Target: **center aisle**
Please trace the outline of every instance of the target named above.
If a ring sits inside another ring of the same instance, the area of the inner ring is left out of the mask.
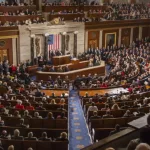
[[[92,142],[91,137],[88,130],[86,122],[82,108],[79,97],[76,91],[72,90],[70,91],[69,100],[69,132],[69,150],[78,150],[87,146],[88,146],[93,143]]]

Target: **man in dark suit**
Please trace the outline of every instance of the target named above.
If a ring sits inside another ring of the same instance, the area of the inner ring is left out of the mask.
[[[43,96],[43,92],[42,94],[41,92],[38,88],[36,93],[35,91],[35,97],[42,97]]]
[[[101,117],[104,118],[113,118],[113,115],[110,114],[110,111],[106,111],[106,114]]]
[[[29,128],[29,125],[24,124],[24,119],[20,119],[20,125],[19,123],[18,127],[25,128]]]
[[[15,129],[14,132],[14,134],[11,138],[11,139],[16,140],[24,140],[23,136],[20,136],[20,131],[17,129]]]
[[[120,125],[118,124],[115,126],[115,130],[111,131],[110,134],[111,135],[115,134],[119,132],[120,132]]]
[[[44,141],[52,141],[52,139],[47,137],[47,133],[45,132],[42,133],[42,137],[41,137],[37,140]]]
[[[98,116],[98,115],[97,111],[94,111],[93,114],[94,115],[90,117],[90,121],[92,119],[98,119],[102,117]]]
[[[53,65],[50,69],[50,72],[55,72],[55,69]]]
[[[33,132],[29,132],[28,135],[28,137],[25,137],[24,141],[25,140],[29,140],[32,141],[30,140],[37,141],[37,138],[35,137],[33,137]]]
[[[71,70],[69,68],[67,64],[64,68],[64,72],[67,72]]]

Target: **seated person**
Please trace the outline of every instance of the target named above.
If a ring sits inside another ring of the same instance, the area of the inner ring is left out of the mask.
[[[34,110],[34,107],[30,104],[32,103],[28,103],[26,107],[26,110]]]
[[[37,91],[35,93],[35,97],[42,97],[43,95],[43,93],[39,90],[41,89],[37,89]]]
[[[120,108],[116,102],[112,107],[111,110],[120,110]]]
[[[55,102],[55,98],[54,100],[53,98],[49,104],[53,104],[53,105],[58,103]]]
[[[4,120],[1,119],[1,116],[0,118],[0,126],[5,126]]]
[[[104,118],[113,118],[113,114],[112,116],[110,111],[106,111],[106,114],[101,117]]]
[[[107,104],[105,104],[105,107],[100,110],[104,111],[110,111],[109,105]]]
[[[14,132],[14,134],[11,138],[11,139],[16,140],[24,140],[23,136],[20,136],[20,131],[17,129],[15,129]]]
[[[88,104],[92,104],[93,102],[92,103],[92,98],[89,98],[89,101],[85,103]]]
[[[56,141],[68,141],[67,133],[66,132],[62,132],[60,135],[60,137],[56,138]]]
[[[20,125],[19,123],[18,127],[26,128],[29,128],[29,125],[25,125],[24,123],[24,119],[22,119],[24,118],[20,119]]]
[[[57,110],[62,111],[66,111],[68,110],[64,109],[64,105],[60,105],[59,109],[58,107]]]
[[[8,148],[8,150],[14,150],[14,146],[12,145],[11,144]],[[1,150],[1,149],[0,148],[0,150]]]
[[[69,68],[67,64],[64,68],[64,72],[67,72],[71,70]]]
[[[127,110],[123,116],[124,117],[133,117],[135,115],[131,114],[131,111],[129,110]]]
[[[138,101],[134,101],[134,103],[132,107],[132,108],[136,108],[140,107],[140,104],[138,104]]]
[[[52,141],[52,139],[47,137],[47,133],[45,132],[43,132],[42,135],[38,140],[43,141]]]
[[[90,121],[92,119],[98,119],[102,117],[98,116],[98,112],[96,111],[94,111],[93,114],[94,115],[90,117]]]
[[[149,106],[148,103],[148,99],[144,99],[143,101],[143,105],[140,107],[148,107]]]
[[[53,114],[54,113],[50,112],[46,115],[48,116],[44,119],[49,119],[54,120],[55,118],[54,119]]]
[[[141,117],[145,115],[145,113],[141,111],[143,110],[140,108],[139,107],[136,113],[135,111],[135,116],[137,116]],[[133,112],[133,114],[134,114],[134,113]]]
[[[87,98],[89,97],[88,92],[86,92],[84,97]]]
[[[130,108],[130,105],[129,107],[125,101],[122,107],[121,105],[121,109],[126,109]]]
[[[43,106],[43,104],[39,104],[39,106],[35,109],[38,110],[46,110]]]
[[[19,112],[20,111],[15,110],[17,111],[15,111],[13,116],[19,118],[21,118],[21,116]]]
[[[62,97],[59,104],[62,105],[66,104],[65,103],[65,99],[63,98]]]
[[[33,132],[29,132],[28,135],[28,137],[25,137],[24,140],[29,140],[30,141],[32,140],[35,141],[33,140],[37,141],[37,138],[35,137],[33,137]]]
[[[52,72],[56,72],[54,66],[52,66],[49,71]]]
[[[34,116],[33,119],[42,119],[42,116],[39,116],[39,112],[34,112]]]
[[[114,130],[110,132],[110,136],[119,132],[120,132],[120,125],[118,124],[116,125]]]
[[[57,116],[57,119],[67,119],[67,117],[65,117],[65,112],[62,112],[61,115]]]
[[[98,111],[97,105],[96,107],[94,102],[92,102],[92,106],[89,106],[88,110],[87,111],[87,112],[92,111]]]
[[[22,101],[20,100],[16,101],[18,102],[16,106],[14,107],[17,109],[22,109],[20,110],[24,109],[24,105],[22,105]]]
[[[27,110],[25,110],[24,113],[23,118],[27,119],[31,119],[32,117],[33,116],[29,115],[29,111]]]
[[[1,135],[0,136],[1,139],[9,139],[8,134],[7,136],[7,131],[5,130],[3,130]]]

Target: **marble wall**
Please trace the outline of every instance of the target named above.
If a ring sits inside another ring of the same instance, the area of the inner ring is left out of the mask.
[[[74,32],[77,31],[78,31],[77,37],[78,35],[77,43],[77,47],[78,51],[77,53],[83,52],[84,50],[84,31],[85,33],[84,27],[84,23],[82,23],[68,22],[64,24],[66,25],[58,25],[48,26],[47,23],[38,25],[24,26],[20,26],[19,29],[19,34],[20,32],[19,38],[20,56],[20,62],[28,60],[26,59],[31,59],[31,40],[31,35],[35,35],[35,39],[36,37],[40,38],[40,45],[41,51],[40,49],[41,54],[44,54],[44,50],[45,46],[44,47],[45,39],[45,35],[46,33],[51,34],[59,34],[65,32],[66,32],[66,36],[68,33],[69,37],[69,51],[66,51],[66,53],[70,51],[71,55],[73,52],[74,36]],[[36,52],[35,53],[36,55]]]

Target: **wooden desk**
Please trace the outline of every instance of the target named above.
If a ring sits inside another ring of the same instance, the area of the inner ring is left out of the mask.
[[[29,73],[31,75],[35,75],[37,70],[38,70],[38,66],[36,65],[32,66],[28,66],[26,69],[27,73]]]
[[[59,65],[68,64],[71,62],[70,55],[65,55],[63,56],[54,56],[52,59],[53,65],[55,66]]]
[[[67,64],[70,71],[72,71],[80,69],[87,68],[89,63],[89,61],[84,61],[78,62],[80,61],[74,62],[72,60],[72,63]],[[46,71],[49,71],[51,67],[52,66],[46,66]],[[56,72],[58,71],[56,70],[60,67],[58,66],[54,66]],[[60,65],[62,68],[63,70],[66,65],[65,63],[64,65]]]
[[[16,22],[17,20],[20,21],[26,21],[27,19],[31,19],[32,20],[37,18],[37,17],[41,18],[43,16],[41,15],[26,15],[22,16],[0,16],[0,19],[2,23],[5,23],[7,21]]]
[[[77,76],[77,75],[81,76],[84,75],[88,76],[89,73],[93,75],[96,73],[103,76],[104,74],[105,76],[105,64],[103,61],[100,66],[96,66],[82,69],[72,71],[60,73],[58,72],[46,72],[38,71],[36,72],[36,76],[37,80],[42,80],[47,81],[49,76],[53,77],[52,78],[52,79],[56,79],[59,75],[62,79],[64,79],[66,75],[67,77],[68,75],[69,79],[74,80]]]
[[[124,93],[128,93],[128,90],[125,89],[121,87],[119,88],[111,88],[103,89],[105,88],[101,89],[100,88],[98,89],[93,89],[95,90],[91,89],[86,89],[80,90],[80,94],[79,92],[80,96],[85,96],[85,94],[87,91],[89,96],[93,96],[97,93],[99,93],[101,95],[105,95],[105,93],[114,94],[118,94],[122,91]]]
[[[36,11],[36,6],[34,5],[32,6],[0,6],[0,12],[16,12],[18,10],[26,10],[27,9],[32,11]]]
[[[61,17],[59,18],[64,18],[64,20],[74,20],[74,18],[76,18],[80,17],[80,18],[84,17],[84,14],[74,14],[68,13],[70,14],[50,14],[49,19],[52,20],[55,18]]]

